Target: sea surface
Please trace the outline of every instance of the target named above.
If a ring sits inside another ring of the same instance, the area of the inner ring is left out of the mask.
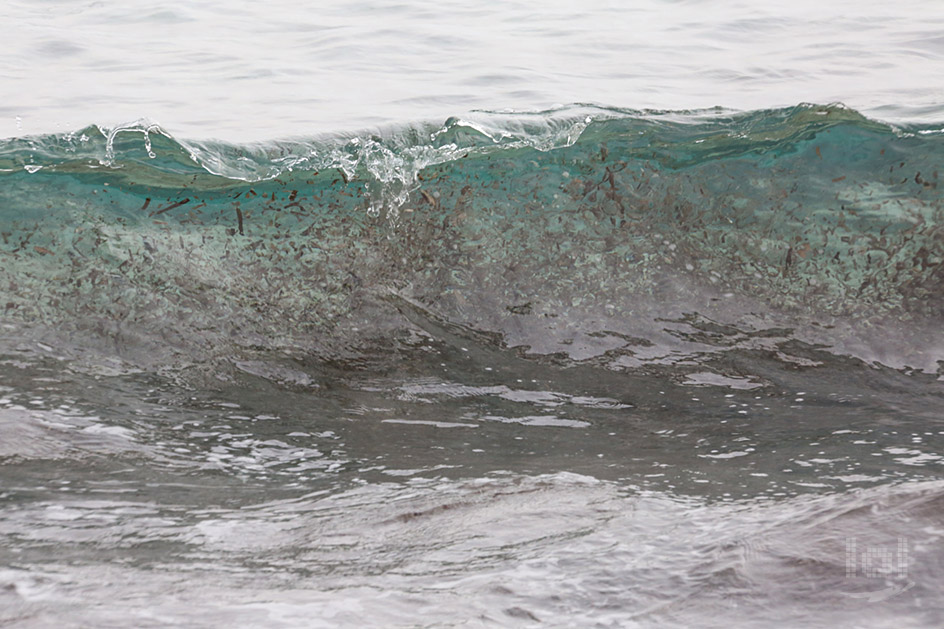
[[[0,385],[0,627],[802,627],[923,628],[944,625],[944,10],[940,3],[671,1],[318,3],[16,1],[0,9]]]

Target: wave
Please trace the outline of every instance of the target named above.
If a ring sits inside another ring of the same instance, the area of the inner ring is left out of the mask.
[[[769,352],[797,365],[816,364],[820,350],[893,366],[936,372],[944,347],[937,334],[944,309],[944,208],[938,170],[944,156],[944,128],[932,125],[893,128],[841,106],[805,105],[745,113],[717,109],[685,112],[637,111],[576,105],[528,114],[481,112],[440,124],[419,123],[361,133],[244,145],[180,140],[147,120],[110,129],[93,126],[70,134],[17,138],[0,141],[0,314],[8,326],[94,341],[135,362],[179,363],[237,357],[257,350],[294,350],[331,354],[415,342],[415,336],[477,335],[526,355],[595,362],[619,369],[686,366],[731,349]]]

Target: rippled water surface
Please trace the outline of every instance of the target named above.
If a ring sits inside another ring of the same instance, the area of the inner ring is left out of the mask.
[[[0,16],[0,366],[0,627],[935,627],[944,624],[944,334],[944,38],[944,12],[937,2],[807,2],[467,3],[141,3],[49,2],[7,2]]]
[[[269,3],[181,2],[140,2],[125,6],[82,0],[10,1],[0,10],[1,68],[0,136],[70,131],[95,123],[111,126],[147,116],[180,137],[263,140],[464,114],[468,109],[542,110],[559,103],[586,102],[641,108],[688,109],[721,106],[748,110],[807,102],[843,102],[867,114],[891,120],[941,120],[944,11],[937,0],[911,0],[897,3],[849,0],[834,1],[646,0],[639,2],[485,2],[415,0],[403,3],[274,1]]]
[[[314,381],[286,387],[244,372],[232,384],[196,391],[149,374],[93,375],[73,368],[56,353],[28,344],[4,352],[0,406],[3,472],[0,618],[10,626],[361,626],[693,626],[841,625],[927,627],[939,623],[941,459],[940,391],[910,377],[857,368],[837,382],[824,381],[822,373],[793,375],[760,390],[671,384],[654,379],[530,364],[503,352],[470,347],[468,360],[455,360],[448,348],[427,349],[404,366],[375,371],[309,364]],[[868,548],[883,553],[873,576],[863,562]]]

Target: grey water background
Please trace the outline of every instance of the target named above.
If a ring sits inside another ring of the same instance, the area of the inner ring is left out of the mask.
[[[471,108],[543,110],[553,105],[586,102],[634,108],[691,109],[719,106],[748,110],[810,102],[842,102],[870,116],[892,121],[940,121],[944,16],[936,0],[911,0],[901,3],[798,0],[791,3],[689,0],[470,3],[462,0],[393,2],[309,2],[282,0],[269,4],[204,2],[137,2],[121,6],[106,2],[10,0],[0,8],[0,88],[0,137],[73,131],[93,123],[111,126],[147,117],[181,138],[216,138],[235,142],[361,129],[373,125],[461,115]]]
[[[738,3],[729,2],[553,3],[263,4],[12,2],[3,6],[0,93],[0,310],[0,625],[13,627],[780,626],[930,627],[944,620],[942,554],[942,215],[944,11],[937,2]],[[840,101],[850,108],[796,105]]]

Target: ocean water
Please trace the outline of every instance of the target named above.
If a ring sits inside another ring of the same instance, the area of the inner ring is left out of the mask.
[[[0,237],[0,621],[2,627],[935,627],[944,622],[944,98],[944,11],[937,2],[634,2],[323,4],[283,2],[229,6],[211,2],[116,6],[94,2],[8,2],[0,21]]]

